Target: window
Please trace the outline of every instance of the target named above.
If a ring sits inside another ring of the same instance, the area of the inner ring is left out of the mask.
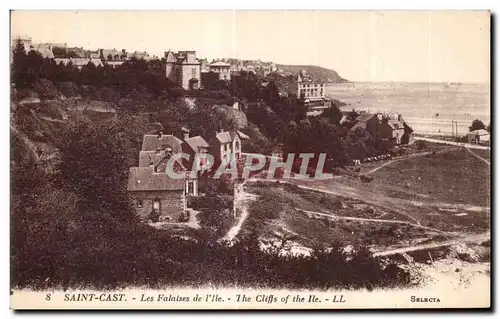
[[[194,182],[192,181],[188,181],[188,186],[187,193],[190,195],[194,195]]]
[[[138,200],[136,201],[136,205],[138,208],[142,208],[143,206],[143,201],[142,200]]]

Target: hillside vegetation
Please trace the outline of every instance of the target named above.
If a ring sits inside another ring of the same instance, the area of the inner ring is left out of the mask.
[[[286,127],[299,124],[292,134],[311,134],[316,150],[341,153],[333,163],[343,163],[345,154],[339,143],[334,143],[339,149],[326,145],[341,138],[340,134],[322,131],[338,128],[339,112],[335,105],[327,117],[300,124],[306,117],[304,109],[292,99],[279,97],[274,85],[263,88],[254,76],[242,74],[229,83],[218,83],[213,90],[186,92],[165,79],[160,63],[135,60],[117,68],[85,66],[80,70],[71,65],[58,65],[34,52],[26,53],[19,42],[14,51],[12,68],[11,145],[10,175],[11,179],[11,252],[10,256],[12,288],[44,289],[50,288],[63,289],[74,288],[117,289],[129,286],[157,288],[177,285],[197,287],[204,286],[221,286],[328,289],[332,288],[371,288],[410,285],[408,273],[393,264],[387,265],[374,257],[363,246],[347,257],[337,245],[326,244],[309,257],[281,256],[280,249],[260,250],[255,228],[231,247],[217,242],[203,231],[193,232],[191,240],[176,238],[167,231],[156,229],[138,221],[126,188],[129,167],[136,164],[143,134],[160,130],[176,134],[182,126],[187,126],[193,134],[206,135],[220,129],[240,128],[250,135],[250,144],[242,147],[263,152],[277,148],[280,142],[285,142],[291,150],[301,151],[288,136]],[[241,101],[242,111],[231,110],[229,104],[236,100]],[[319,129],[312,129],[318,123],[322,124]]]
[[[315,79],[320,81],[336,83],[341,82],[346,82],[349,81],[343,78],[334,70],[329,69],[318,66],[312,65],[276,65],[282,69],[286,72],[289,72],[295,74],[299,73],[301,70],[305,70]]]

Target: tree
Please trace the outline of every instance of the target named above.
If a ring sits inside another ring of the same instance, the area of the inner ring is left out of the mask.
[[[228,196],[219,196],[214,194],[204,197],[204,207],[200,208],[201,212],[199,215],[200,223],[201,227],[213,237],[218,237],[223,235],[231,226],[234,220],[232,209],[232,201],[230,201]]]
[[[481,120],[477,119],[473,121],[471,126],[469,126],[469,131],[473,131],[481,129],[486,129],[485,125],[484,124]]]
[[[11,81],[16,85],[16,88],[24,88],[28,86],[30,82],[26,75],[27,52],[25,50],[23,43],[18,39],[12,53],[12,77]]]
[[[486,126],[486,130],[490,133],[491,133],[491,123],[488,123],[487,128]]]
[[[134,216],[130,205],[126,187],[130,163],[127,157],[128,148],[121,128],[117,120],[109,120],[95,124],[85,119],[70,124],[61,135],[58,144],[60,155],[60,162],[58,166],[58,180],[64,188],[74,193],[81,199],[80,206],[84,211],[97,211],[104,212],[110,217],[122,220],[126,219],[133,220]]]
[[[348,112],[347,115],[347,120],[350,122],[355,122],[360,114],[353,108],[352,111]]]
[[[67,51],[66,48],[60,47],[53,47],[52,50],[54,57],[59,58],[68,58],[69,56]]]
[[[408,144],[410,140],[410,134],[413,133],[413,129],[408,125],[407,125],[405,121],[403,124],[404,128],[404,133],[401,139],[401,143],[404,144]]]
[[[335,124],[339,124],[341,119],[342,119],[342,113],[339,108],[337,104],[332,101],[330,107],[324,110],[321,116],[329,119],[331,123]]]

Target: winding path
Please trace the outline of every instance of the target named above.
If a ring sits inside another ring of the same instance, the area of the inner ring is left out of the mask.
[[[487,233],[471,235],[464,237],[452,240],[442,242],[438,243],[426,244],[412,246],[376,252],[372,255],[375,257],[393,255],[396,254],[400,254],[415,251],[432,249],[442,247],[454,245],[467,242],[483,242],[491,238],[490,232],[485,232]]]
[[[416,153],[402,157],[393,159],[363,174],[367,175],[370,174],[371,174],[388,165],[392,163],[396,162],[410,158],[428,155],[432,154],[433,153],[429,151],[429,152]]]
[[[383,223],[402,224],[409,225],[414,227],[419,228],[450,235],[459,235],[455,232],[448,232],[437,229],[430,227],[399,220],[375,219],[369,218],[353,217],[345,216],[341,216],[313,211],[304,210],[302,209],[297,209],[309,214],[313,214],[328,217],[332,219],[338,219],[358,221],[374,222]]]
[[[467,147],[467,151],[473,155],[477,158],[484,162],[485,163],[489,166],[490,166],[490,161],[487,160],[477,154],[473,152],[468,148]]]
[[[248,216],[248,207],[249,201],[256,199],[256,195],[250,193],[244,192],[244,186],[248,180],[246,180],[238,186],[237,191],[234,198],[234,202],[235,208],[241,211],[238,221],[226,234],[226,235],[219,240],[222,241],[233,242],[239,233],[244,222]]]
[[[450,141],[432,138],[423,137],[417,136],[414,137],[415,140],[420,140],[438,144],[444,144],[462,147],[474,149],[479,149],[488,150],[491,148],[488,146],[480,145],[476,144],[466,143]]]

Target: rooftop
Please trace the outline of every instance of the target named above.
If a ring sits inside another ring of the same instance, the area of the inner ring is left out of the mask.
[[[220,61],[216,61],[218,62],[210,63],[209,66],[227,67],[229,67],[232,66],[228,63],[227,63]]]
[[[208,148],[209,146],[209,144],[200,136],[193,136],[195,137],[191,137],[184,140],[189,147],[194,151],[197,152],[199,147],[204,148]]]
[[[132,191],[151,191],[155,190],[160,191],[182,191],[185,186],[185,179],[174,179],[170,178],[168,174],[164,173],[154,173],[154,167],[131,167],[129,177],[127,190]]]
[[[157,149],[164,150],[167,148],[171,149],[173,153],[178,153],[182,152],[182,140],[172,135],[144,135],[143,140],[142,147],[141,151],[156,151]]]

